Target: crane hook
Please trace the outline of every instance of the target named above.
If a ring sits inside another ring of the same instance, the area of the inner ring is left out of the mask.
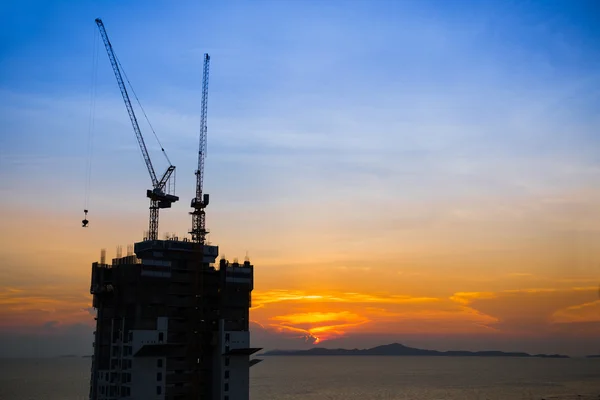
[[[89,220],[88,222],[87,216],[88,210],[86,209],[85,208],[84,213],[85,215],[83,220],[82,221],[82,227],[88,227]]]

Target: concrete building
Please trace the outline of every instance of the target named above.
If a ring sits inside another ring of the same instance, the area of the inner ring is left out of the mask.
[[[223,259],[215,266],[219,247],[172,239],[137,242],[127,256],[114,258],[110,265],[106,263],[104,253],[100,262],[92,263],[91,292],[93,296],[93,306],[97,309],[96,326],[89,398],[93,400],[126,399],[151,400],[195,400],[249,400],[249,367],[259,361],[249,357],[259,349],[250,347],[249,316],[253,286],[253,267],[248,260],[242,263],[231,263]]]

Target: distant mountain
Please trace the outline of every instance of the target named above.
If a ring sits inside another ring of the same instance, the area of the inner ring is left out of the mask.
[[[280,356],[284,355],[305,356],[405,356],[452,356],[467,357],[471,356],[476,357],[530,357],[553,358],[569,358],[568,356],[555,354],[551,355],[542,354],[532,355],[527,353],[519,352],[485,351],[479,351],[475,352],[467,351],[450,351],[442,352],[434,350],[428,350],[408,347],[398,343],[395,343],[367,349],[337,349],[315,348],[307,350],[276,350],[268,351],[262,354],[264,356]]]
[[[585,358],[600,358],[600,355],[589,355]]]

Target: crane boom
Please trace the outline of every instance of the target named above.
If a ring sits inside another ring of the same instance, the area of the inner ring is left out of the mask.
[[[150,198],[150,214],[149,223],[148,240],[157,240],[158,234],[159,208],[170,208],[172,203],[177,201],[179,198],[171,194],[165,193],[165,187],[176,167],[170,164],[159,181],[157,177],[142,134],[130,100],[129,95],[120,70],[118,61],[114,52],[103,23],[98,17],[95,21],[97,25],[104,43],[115,76],[128,113],[141,151],[152,182],[153,190],[147,190],[147,197]]]
[[[136,117],[125,85],[111,44],[102,21],[99,17],[95,21],[99,29],[101,35],[116,78],[126,107],[140,148],[154,187],[157,187],[158,181],[149,155]]]
[[[196,172],[196,197],[192,199],[191,206],[194,210],[191,212],[192,216],[192,228],[191,233],[193,242],[204,244],[205,239],[207,232],[205,226],[205,208],[209,202],[209,194],[203,194],[204,167],[207,145],[207,108],[208,94],[209,72],[210,57],[206,52],[204,56],[201,107],[200,135],[198,157],[198,168]]]

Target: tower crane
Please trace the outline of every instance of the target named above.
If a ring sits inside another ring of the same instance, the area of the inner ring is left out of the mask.
[[[153,165],[148,152],[136,117],[124,82],[120,71],[119,64],[101,19],[97,18],[95,21],[97,25],[101,35],[127,110],[141,151],[152,182],[153,189],[147,191],[147,196],[150,200],[149,230],[147,240],[157,240],[158,236],[159,213],[159,209],[164,208],[170,208],[173,202],[180,200],[177,196],[165,192],[165,188],[176,167],[170,164],[159,180],[157,177]]]
[[[204,163],[206,155],[207,143],[207,109],[208,93],[209,71],[210,57],[206,52],[204,56],[201,107],[200,133],[198,159],[198,168],[196,171],[196,196],[191,202],[191,206],[194,210],[190,213],[192,216],[192,229],[190,233],[192,236],[192,241],[197,243],[204,244],[207,231],[205,227],[205,209],[209,202],[209,195],[203,192],[204,167]]]

